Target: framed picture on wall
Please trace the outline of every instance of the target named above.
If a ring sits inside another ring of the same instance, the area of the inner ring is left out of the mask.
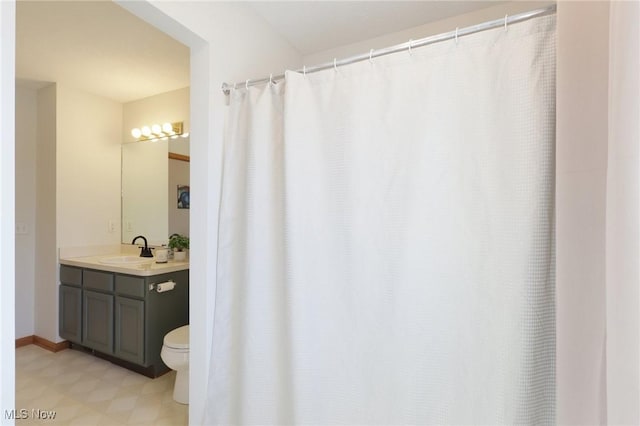
[[[180,209],[189,209],[190,201],[189,202],[190,194],[190,190],[188,185],[177,185],[177,192],[178,199],[177,208]]]

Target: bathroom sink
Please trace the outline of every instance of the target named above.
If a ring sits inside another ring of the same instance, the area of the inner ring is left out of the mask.
[[[138,265],[152,262],[153,258],[144,258],[137,256],[112,256],[110,257],[106,257],[99,260],[99,262],[103,264],[114,265]]]

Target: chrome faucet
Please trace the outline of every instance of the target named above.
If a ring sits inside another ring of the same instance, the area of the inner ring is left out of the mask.
[[[141,247],[141,250],[140,257],[153,257],[153,255],[150,248],[148,247],[147,240],[144,236],[140,235],[138,236],[137,236],[133,239],[131,244],[135,244],[136,240],[142,238],[144,242],[144,247]]]

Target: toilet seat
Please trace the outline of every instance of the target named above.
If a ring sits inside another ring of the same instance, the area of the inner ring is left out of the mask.
[[[165,335],[163,343],[168,348],[180,350],[189,350],[189,325],[186,325],[173,330]]]

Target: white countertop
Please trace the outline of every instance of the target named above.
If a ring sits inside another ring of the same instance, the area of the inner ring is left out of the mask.
[[[189,261],[179,262],[171,260],[166,263],[156,263],[154,258],[148,258],[150,262],[140,265],[104,264],[99,261],[104,258],[122,255],[121,253],[113,253],[108,255],[69,257],[59,257],[60,264],[79,267],[106,271],[125,274],[141,276],[152,276],[161,274],[189,269]]]

